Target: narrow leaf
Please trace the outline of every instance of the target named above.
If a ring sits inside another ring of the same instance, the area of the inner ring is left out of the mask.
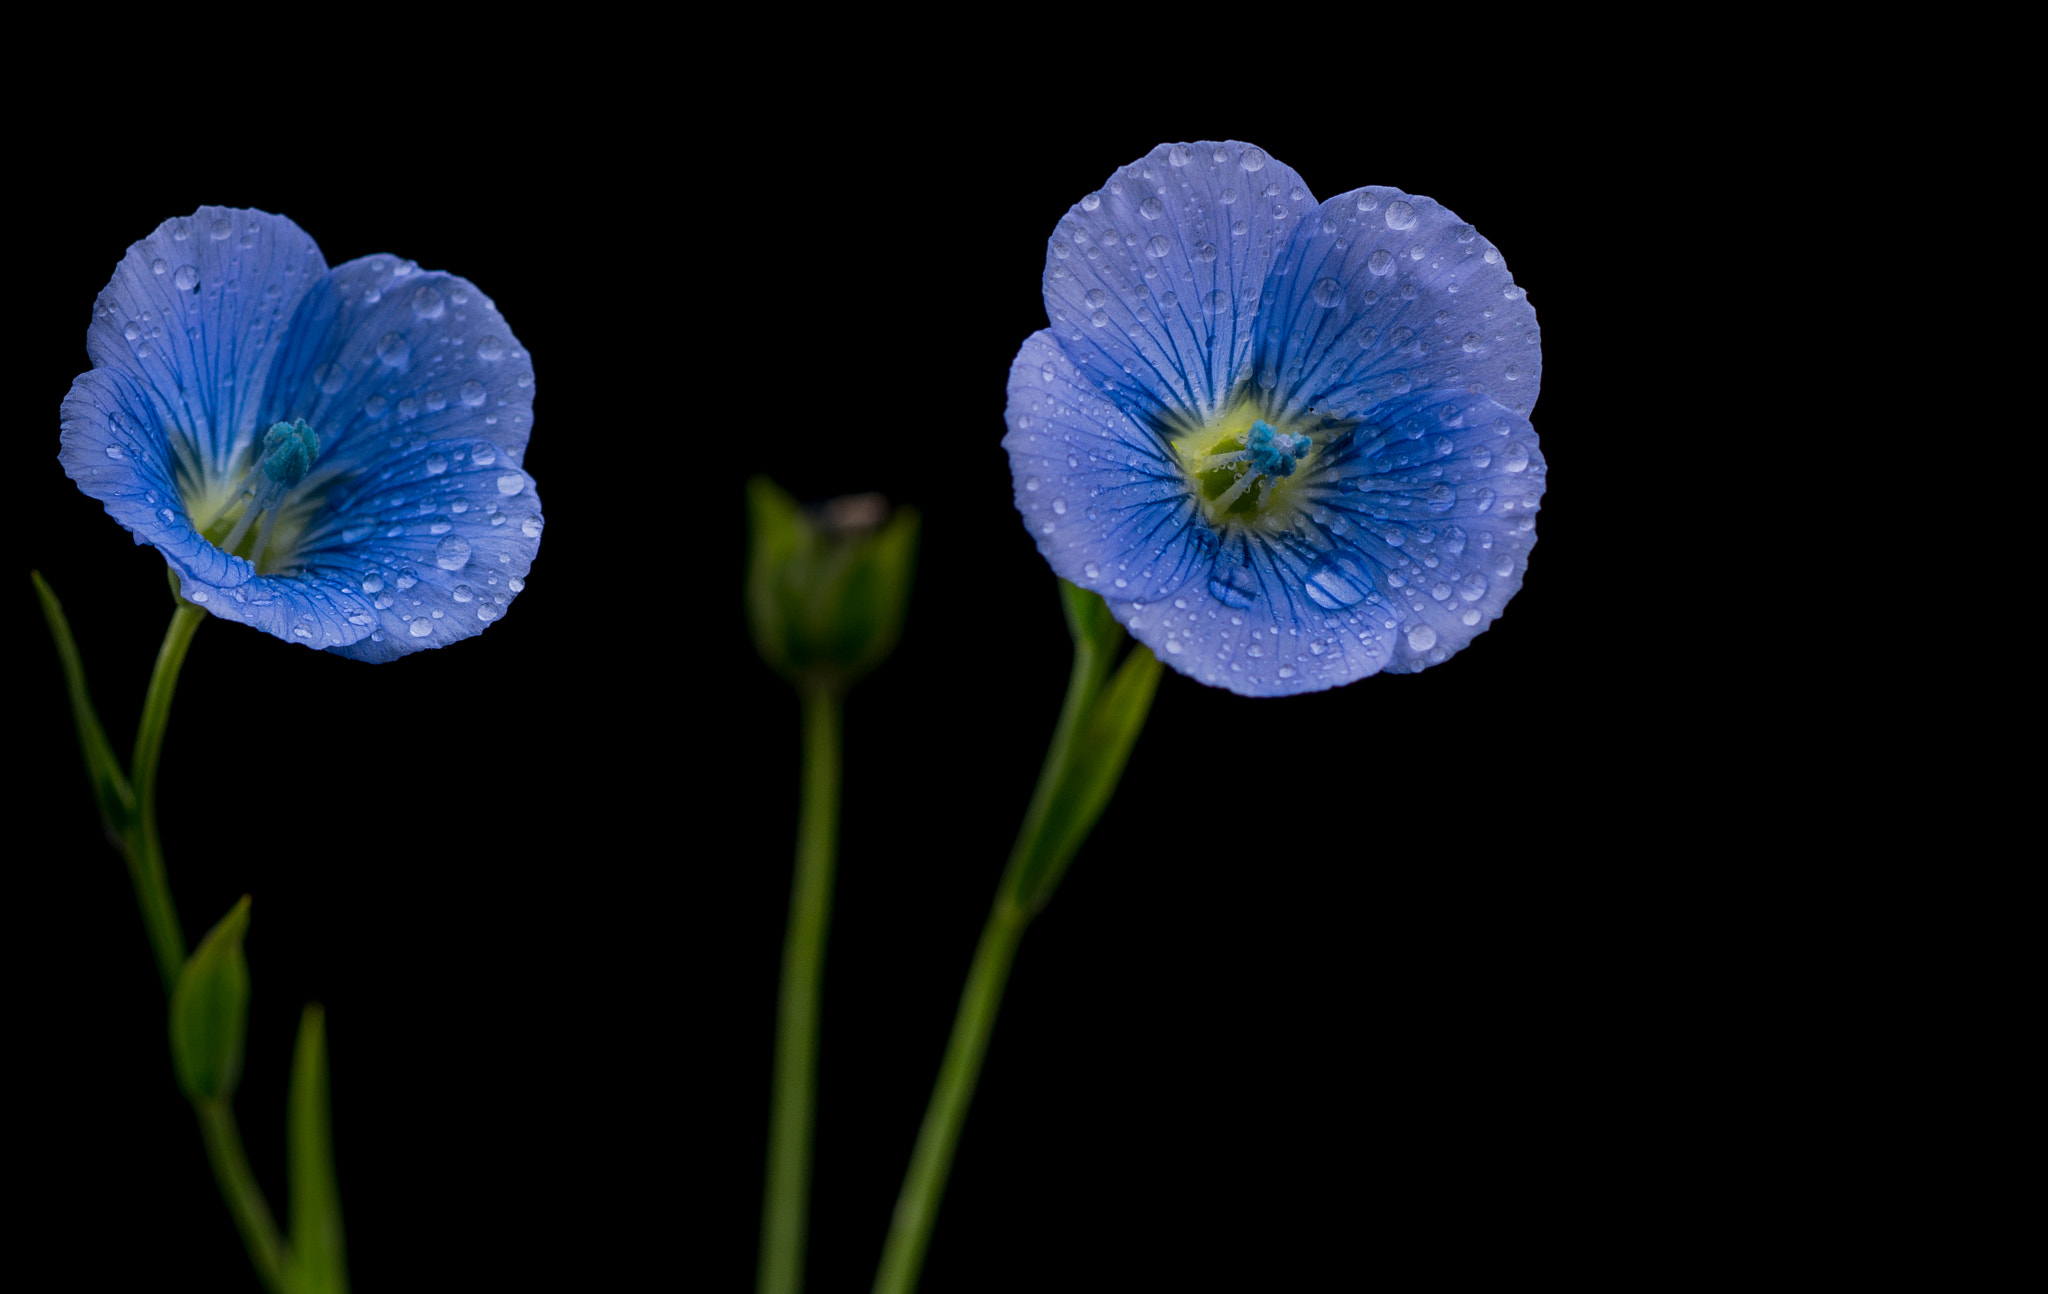
[[[324,1012],[319,1004],[310,1004],[304,1009],[294,1054],[287,1109],[287,1147],[289,1178],[289,1227],[286,1287],[289,1294],[348,1294],[339,1193],[333,1166],[329,1078],[324,1035]]]
[[[1101,596],[1083,589],[1062,579],[1058,584],[1070,633],[1078,648],[1085,645],[1097,651],[1105,662],[1113,658],[1113,654],[1125,631],[1116,621],[1107,603]]]
[[[1096,698],[1074,748],[1071,760],[1049,807],[1032,858],[1015,873],[1014,899],[1031,912],[1046,902],[1113,795],[1150,708],[1162,670],[1158,658],[1146,648],[1134,647]]]
[[[248,927],[250,899],[246,894],[203,940],[187,960],[172,995],[170,1013],[171,1050],[179,1082],[187,1095],[196,1100],[229,1100],[239,1079],[243,1061],[250,983],[243,942]]]
[[[80,748],[89,781],[108,836],[118,841],[126,830],[134,815],[134,797],[131,787],[111,749],[90,699],[81,657],[61,605],[53,590],[37,571],[31,571],[32,580],[61,663]]]

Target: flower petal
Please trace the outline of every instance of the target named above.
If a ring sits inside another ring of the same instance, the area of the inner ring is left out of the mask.
[[[1535,539],[1534,525],[1544,486],[1545,466],[1529,421],[1484,397],[1451,391],[1419,394],[1381,409],[1373,421],[1353,429],[1320,456],[1304,491],[1318,546],[1349,556],[1343,570],[1368,573],[1374,598],[1383,599],[1398,627],[1396,652],[1383,668],[1409,672],[1443,661],[1488,628],[1520,586]],[[1322,602],[1343,602],[1352,590],[1324,580]]]
[[[1331,199],[1302,221],[1267,287],[1269,326],[1262,332],[1257,361],[1262,383],[1282,388],[1289,417],[1309,408],[1355,417],[1370,414],[1381,402],[1415,390],[1452,388],[1486,395],[1526,417],[1537,399],[1541,368],[1540,339],[1533,310],[1494,246],[1438,202],[1390,188],[1368,186]]]
[[[501,617],[524,585],[545,523],[532,478],[509,463],[499,448],[487,441],[457,442],[443,439],[416,444],[394,454],[330,494],[299,546],[299,557],[309,577],[344,581],[363,594],[376,611],[376,623],[338,654],[378,662],[475,635]]]
[[[1299,536],[1263,537],[1236,527],[1224,540],[1215,568],[1153,603],[1110,603],[1118,619],[1162,660],[1199,681],[1249,696],[1293,695],[1343,685],[1386,668],[1394,658],[1398,615],[1373,587],[1371,575],[1347,552],[1320,554]],[[1327,592],[1341,590],[1341,600]]]
[[[1049,240],[1043,287],[1051,328],[1072,358],[1115,386],[1111,394],[1130,416],[1163,428],[1190,429],[1211,420],[1249,374],[1262,293],[1297,224],[1317,209],[1305,185],[1293,171],[1243,142],[1206,142],[1162,146],[1112,176],[1102,189],[1072,206]]]
[[[188,484],[223,477],[238,450],[262,431],[258,416],[268,374],[301,297],[325,274],[326,264],[314,242],[289,219],[260,211],[208,206],[187,217],[166,221],[147,237],[131,245],[95,305],[87,339],[88,352],[96,368],[120,371],[138,380]]]
[[[1098,392],[1095,372],[1075,363],[1048,329],[1028,337],[1010,371],[1005,447],[1010,454],[1017,505],[1034,540],[1057,574],[1114,602],[1167,594],[1209,569],[1214,538],[1199,518],[1187,481],[1171,454],[1150,431],[1129,419],[1112,394]]]
[[[62,404],[60,458],[66,472],[87,496],[100,500],[108,514],[133,534],[137,544],[155,544],[171,561],[216,583],[239,583],[254,573],[250,563],[222,552],[204,539],[194,524],[181,489],[180,462],[172,447],[177,438],[164,420],[164,410],[157,391],[143,377],[120,366],[93,368],[75,379]]]
[[[508,459],[520,459],[531,431],[532,362],[490,300],[469,281],[389,255],[363,257],[335,268],[302,302],[270,388],[275,396],[265,409],[265,422],[304,418],[323,439],[323,469],[383,456],[390,448],[437,439],[480,438],[492,442]]]

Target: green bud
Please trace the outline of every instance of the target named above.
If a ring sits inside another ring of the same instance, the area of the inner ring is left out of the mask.
[[[250,898],[246,894],[203,940],[187,960],[172,995],[170,1011],[170,1042],[177,1078],[187,1095],[196,1100],[225,1100],[233,1094],[242,1066],[250,984],[243,944],[249,917]]]
[[[910,508],[891,510],[879,495],[838,498],[815,509],[805,509],[765,478],[755,477],[748,486],[751,539],[746,593],[750,627],[758,652],[779,673],[796,684],[842,688],[884,661],[900,636],[914,564],[919,516]]]

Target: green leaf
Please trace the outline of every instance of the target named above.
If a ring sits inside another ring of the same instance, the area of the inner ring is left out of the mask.
[[[249,920],[250,897],[246,895],[204,938],[187,960],[172,995],[170,1013],[171,1049],[179,1083],[190,1099],[227,1101],[232,1095],[242,1071],[250,983],[243,943]]]
[[[294,1054],[287,1108],[287,1146],[289,1177],[289,1231],[285,1283],[288,1294],[348,1294],[339,1193],[333,1166],[329,1082],[324,1035],[324,1011],[317,1003],[304,1008]]]
[[[1028,855],[1012,873],[1012,899],[1027,911],[1037,911],[1050,898],[1072,858],[1093,828],[1113,794],[1150,709],[1163,668],[1155,655],[1142,647],[1133,648],[1093,702],[1071,749],[1068,761]]]
[[[37,570],[30,575],[60,659],[80,748],[89,781],[107,834],[118,843],[133,819],[135,810],[134,793],[104,734],[89,695],[81,657],[58,598]]]
[[[1059,589],[1069,629],[1077,648],[1086,647],[1094,649],[1105,664],[1114,658],[1114,653],[1124,636],[1124,629],[1116,621],[1106,601],[1099,595],[1082,589],[1068,581],[1059,580]]]

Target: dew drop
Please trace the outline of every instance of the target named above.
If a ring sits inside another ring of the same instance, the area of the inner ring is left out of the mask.
[[[1412,650],[1425,651],[1437,644],[1438,637],[1435,630],[1426,624],[1418,624],[1408,630],[1407,640]]]
[[[1325,278],[1317,281],[1312,290],[1312,297],[1318,305],[1326,309],[1336,306],[1343,298],[1342,286],[1335,278]]]
[[[443,569],[450,570],[462,569],[469,561],[471,556],[471,544],[461,536],[449,535],[438,544],[436,550],[436,565]]]
[[[429,636],[432,632],[432,624],[431,619],[425,616],[419,616],[412,621],[409,628],[410,635],[417,638]]]
[[[1519,443],[1510,443],[1503,452],[1503,466],[1508,472],[1515,473],[1524,471],[1529,465],[1530,459],[1527,449]]]
[[[504,344],[498,337],[486,337],[479,342],[476,352],[478,357],[486,361],[494,362],[500,360],[504,353]]]
[[[508,497],[519,494],[524,488],[524,477],[517,472],[499,475],[496,482],[498,493],[502,496]]]
[[[474,591],[466,584],[459,584],[451,592],[452,599],[459,603],[468,603],[474,599]]]
[[[395,369],[404,367],[409,358],[409,346],[404,337],[395,332],[387,332],[375,344],[375,353],[384,366]]]
[[[199,273],[196,266],[185,265],[178,268],[172,278],[179,291],[191,291],[196,287],[199,281]]]
[[[495,463],[497,455],[496,447],[487,443],[478,442],[474,447],[471,454],[472,462],[478,466],[488,466]]]
[[[1416,213],[1414,207],[1405,201],[1396,200],[1389,203],[1384,214],[1385,223],[1391,228],[1397,230],[1407,230],[1413,228],[1416,223]],[[1432,643],[1435,638],[1432,632]]]
[[[152,271],[155,276],[164,276],[168,272],[168,267],[165,261],[159,258],[152,261]]]
[[[480,406],[485,402],[487,393],[486,389],[482,383],[474,380],[463,382],[458,393],[462,403],[467,406],[474,407]]]
[[[448,467],[448,461],[445,455],[437,452],[429,455],[425,462],[425,471],[429,476],[444,474]]]
[[[1024,489],[1028,492],[1034,492],[1038,490],[1040,486],[1040,480],[1035,476],[1028,476],[1024,483]]]
[[[365,575],[361,582],[362,592],[374,594],[382,590],[385,586],[385,582],[380,573],[372,572]]]

